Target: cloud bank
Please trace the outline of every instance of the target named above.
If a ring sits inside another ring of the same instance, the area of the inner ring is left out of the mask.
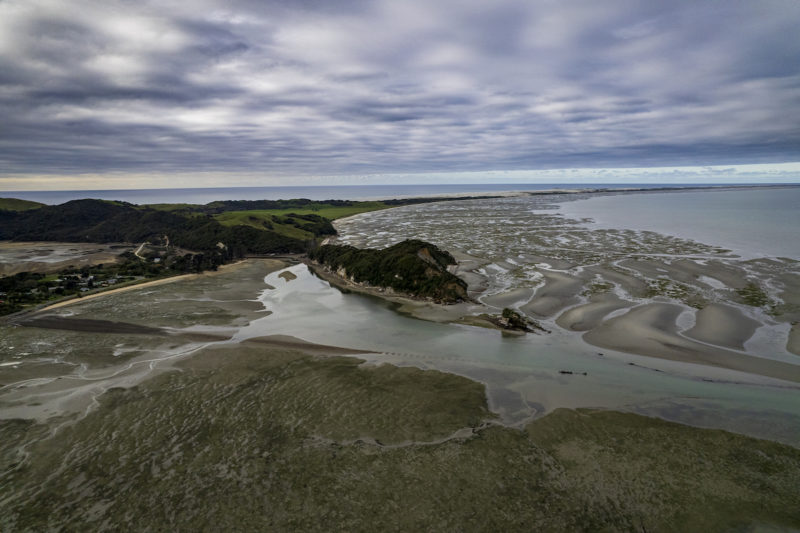
[[[315,176],[409,175],[612,167],[661,167],[800,162],[800,3],[791,0],[749,2],[523,1],[256,1],[0,0],[0,189],[30,177],[97,175],[242,175],[253,185],[269,178],[313,182]]]

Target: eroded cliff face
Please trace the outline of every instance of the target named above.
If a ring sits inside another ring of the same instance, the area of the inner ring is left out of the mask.
[[[351,246],[325,245],[309,254],[312,260],[324,266],[338,276],[354,283],[395,291],[412,297],[429,299],[441,303],[456,303],[468,299],[466,282],[449,272],[447,267],[456,263],[455,259],[447,252],[438,248],[434,245],[420,240],[407,240],[385,249],[359,249]]]

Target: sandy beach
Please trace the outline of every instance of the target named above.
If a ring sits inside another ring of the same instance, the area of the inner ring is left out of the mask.
[[[185,274],[150,281],[146,281],[123,287],[111,289],[61,301],[47,306],[40,309],[36,312],[48,311],[102,297],[114,294],[172,283],[183,280],[188,280],[215,275],[232,270],[242,265],[245,261],[238,261],[238,262],[220,265],[216,271],[206,271],[201,273]]]

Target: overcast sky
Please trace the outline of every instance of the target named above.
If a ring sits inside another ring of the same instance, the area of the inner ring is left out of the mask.
[[[588,175],[603,176],[596,169],[662,167],[642,179],[658,179],[674,167],[693,166],[683,174],[691,180],[726,172],[759,180],[800,182],[800,3],[796,1],[536,1],[402,0],[368,1],[286,0],[282,1],[0,0],[0,191],[13,189],[314,184],[389,181],[555,179],[579,168]]]

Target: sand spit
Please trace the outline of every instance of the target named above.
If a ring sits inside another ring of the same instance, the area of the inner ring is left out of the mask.
[[[584,334],[583,339],[590,344],[600,347],[630,353],[662,358],[677,361],[715,366],[800,383],[800,366],[751,356],[697,342],[677,334],[676,319],[686,309],[679,305],[660,303],[650,303],[633,308],[622,316],[610,319],[598,327]],[[700,330],[703,336],[710,336],[714,333]]]
[[[240,345],[265,348],[286,349],[301,352],[308,355],[321,355],[330,356],[349,355],[373,353],[371,352],[357,349],[333,346],[312,343],[296,337],[287,335],[271,335],[267,336],[251,338],[241,341]]]
[[[744,350],[744,343],[752,337],[756,330],[760,327],[761,323],[746,316],[738,309],[725,305],[713,303],[696,312],[696,325],[682,334],[702,342],[740,350]]]
[[[608,314],[614,311],[630,307],[632,303],[621,299],[613,294],[606,293],[592,296],[588,303],[571,308],[560,315],[556,321],[557,324],[563,328],[575,331],[587,331],[596,328]]]

